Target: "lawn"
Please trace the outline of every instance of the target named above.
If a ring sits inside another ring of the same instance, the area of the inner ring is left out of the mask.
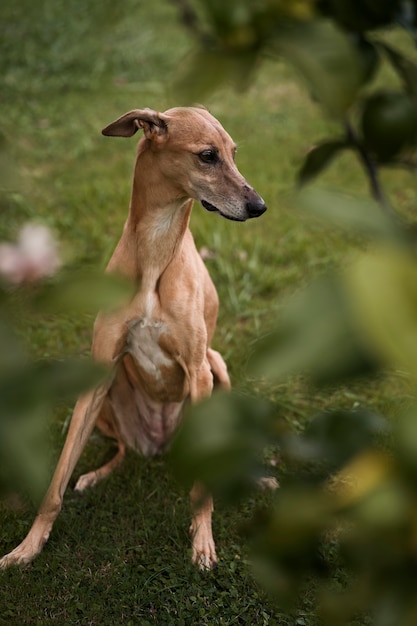
[[[67,264],[103,268],[120,235],[127,212],[136,141],[101,137],[100,129],[129,109],[148,107],[160,110],[187,103],[170,88],[191,42],[168,0],[109,2],[3,0],[0,9],[1,140],[12,172],[0,201],[0,239],[14,239],[20,226],[37,219],[52,227],[60,239]],[[215,572],[202,574],[190,566],[188,495],[175,481],[166,458],[143,460],[130,453],[123,466],[102,484],[80,497],[68,489],[62,513],[42,554],[29,567],[0,573],[0,625],[9,626],[55,624],[106,625],[187,624],[268,624],[316,626],[312,605],[314,581],[308,586],[295,611],[289,613],[264,593],[252,574],[249,550],[240,530],[255,508],[268,503],[268,494],[255,493],[233,510],[220,503],[216,507],[214,527],[220,561]],[[219,292],[221,305],[215,346],[226,358],[234,387],[248,393],[260,391],[260,383],[248,376],[245,364],[256,339],[275,326],[286,297],[326,269],[345,262],[356,242],[327,227],[318,227],[293,203],[293,181],[304,155],[311,145],[334,130],[289,66],[271,58],[261,65],[249,90],[239,94],[226,87],[203,101],[238,143],[238,166],[266,201],[269,211],[261,218],[240,225],[213,217],[196,204],[191,225],[198,248],[206,247],[213,252],[207,264]],[[262,393],[280,406],[284,418],[299,430],[314,411],[328,407],[351,408],[355,403],[381,410],[391,406],[394,394],[404,394],[401,376],[393,376],[317,392],[298,378],[282,385],[262,384]],[[32,318],[28,315],[18,322],[19,331],[33,359],[89,353],[93,317],[79,314]],[[22,494],[12,493],[0,505],[0,552],[8,551],[25,536],[36,510]],[[321,184],[366,197],[367,185],[359,166],[349,154],[330,167]],[[395,205],[408,212],[416,187],[410,175],[384,173],[384,183]],[[112,444],[95,433],[73,476],[95,467],[112,453]],[[52,467],[62,445],[72,405],[59,405],[49,428]],[[279,466],[273,469],[281,483],[286,479]]]

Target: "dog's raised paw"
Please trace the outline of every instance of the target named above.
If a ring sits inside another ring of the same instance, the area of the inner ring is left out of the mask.
[[[81,493],[87,489],[93,487],[98,481],[97,474],[96,470],[88,473],[84,474],[79,477],[75,486],[74,491]]]

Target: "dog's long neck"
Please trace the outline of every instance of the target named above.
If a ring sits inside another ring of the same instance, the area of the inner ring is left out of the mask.
[[[166,268],[180,251],[182,242],[188,227],[193,200],[181,194],[172,182],[163,177],[158,169],[150,166],[153,157],[144,151],[138,153],[135,169],[128,224],[135,234],[136,248],[136,261],[137,275],[141,277],[142,287],[145,291],[155,291],[158,280]]]

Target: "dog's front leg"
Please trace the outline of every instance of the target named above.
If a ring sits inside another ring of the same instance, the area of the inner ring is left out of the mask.
[[[199,566],[200,569],[211,569],[215,566],[217,559],[214,540],[212,533],[212,513],[214,508],[212,496],[207,491],[201,483],[196,482],[191,490],[190,497],[193,515],[190,531],[193,537],[193,550],[192,561]],[[207,352],[207,358],[210,372],[206,377],[206,386],[205,391],[201,393],[205,386],[200,384],[196,391],[197,399],[210,395],[214,385],[226,391],[230,391],[231,386],[226,364],[219,352],[209,348]]]
[[[27,564],[39,553],[49,537],[53,524],[61,509],[63,497],[71,475],[92,431],[104,398],[108,391],[109,383],[97,388],[81,396],[75,407],[67,437],[51,483],[42,503],[37,516],[26,538],[11,552],[0,559],[0,570],[11,565]]]

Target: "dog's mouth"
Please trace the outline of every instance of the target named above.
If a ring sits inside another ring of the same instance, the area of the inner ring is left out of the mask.
[[[234,221],[242,222],[245,221],[245,218],[241,218],[234,216],[227,215],[223,213],[215,206],[208,202],[202,199],[201,203],[202,205],[207,211],[216,213],[221,216],[229,220]]]

